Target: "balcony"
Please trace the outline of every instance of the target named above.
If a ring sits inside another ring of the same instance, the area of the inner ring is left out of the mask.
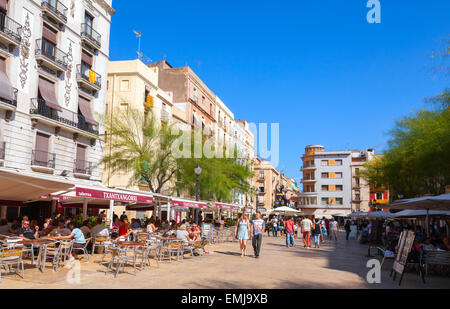
[[[44,18],[52,23],[56,25],[61,29],[63,25],[67,24],[67,11],[68,11],[67,7],[63,5],[60,1],[56,0],[43,0],[41,3],[41,7],[43,15]]]
[[[74,133],[80,134],[88,137],[92,139],[97,139],[99,133],[97,128],[90,124],[86,123],[84,116],[66,109],[62,109],[62,111],[58,111],[48,107],[45,104],[45,100],[41,99],[32,99],[32,105],[30,110],[31,120],[35,123],[34,125],[38,122],[42,122],[57,128],[63,128]]]
[[[301,179],[302,184],[303,183],[308,182],[315,182],[315,178],[313,177],[309,178],[305,178]]]
[[[301,171],[311,169],[315,169],[315,165],[313,164],[306,166],[301,166],[301,170],[300,168]]]
[[[78,84],[87,90],[95,92],[99,91],[101,88],[101,75],[84,66],[80,64],[78,65],[77,66],[77,80]]]
[[[55,162],[56,154],[45,151],[39,150],[32,150],[31,169],[35,171],[46,173],[53,173],[53,172],[55,168]]]
[[[8,17],[4,12],[0,12],[0,43],[5,46],[11,53],[16,47],[20,45],[21,41],[22,26],[18,23],[12,19]]]
[[[52,45],[47,43],[41,39],[37,39],[36,42],[35,58],[39,65],[40,66],[45,67],[49,69],[59,75],[67,70],[68,66],[68,58],[66,53],[56,47]]]
[[[75,159],[74,162],[74,169],[73,174],[74,172],[74,177],[86,179],[89,179],[92,174],[92,162],[84,161],[86,160]]]
[[[84,43],[89,46],[95,50],[97,50],[101,48],[101,35],[92,28],[93,27],[85,23],[81,25],[81,38]]]
[[[17,97],[18,91],[16,88],[12,88],[13,100],[3,99],[5,98],[0,97],[0,109],[3,109],[13,111],[16,109],[17,105]]]
[[[6,146],[6,142],[1,142],[0,145],[0,165],[3,165],[3,163],[5,159]]]

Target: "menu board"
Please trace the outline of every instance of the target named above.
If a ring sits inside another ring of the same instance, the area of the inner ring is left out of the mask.
[[[397,273],[402,274],[406,265],[408,256],[411,251],[412,246],[415,238],[415,233],[412,231],[403,231],[400,236],[398,244],[398,252],[394,262],[393,268]]]

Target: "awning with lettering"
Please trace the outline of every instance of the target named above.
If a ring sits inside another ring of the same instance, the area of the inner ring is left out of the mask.
[[[217,202],[215,203],[216,207],[216,208],[221,209],[226,209],[231,210],[237,209],[241,208],[237,205],[225,203],[221,203]]]
[[[97,189],[90,187],[77,186],[75,191],[77,197],[81,197],[95,199],[111,200],[124,202],[139,203],[153,203],[153,196],[150,194],[141,194],[131,193],[127,191],[122,190],[108,189]]]
[[[203,208],[208,208],[207,204],[205,202],[201,202],[184,199],[172,198],[172,206],[175,207],[181,207],[196,208],[205,209]]]

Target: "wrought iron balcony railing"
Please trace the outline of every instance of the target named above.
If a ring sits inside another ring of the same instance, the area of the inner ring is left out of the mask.
[[[13,100],[10,100],[0,97],[0,102],[1,102],[17,107],[17,97],[18,91],[17,89],[12,87],[13,96]]]
[[[89,24],[84,23],[82,24],[81,25],[81,36],[88,39],[91,42],[99,48],[101,47],[101,35],[90,26]]]
[[[77,68],[77,78],[80,78],[90,83],[91,84],[101,88],[101,84],[102,76],[94,71],[83,65],[78,63]]]
[[[68,11],[67,7],[57,0],[43,0],[41,4],[42,6],[47,8],[53,12],[55,14],[61,19],[67,22],[67,11]]]
[[[55,168],[55,164],[56,154],[45,151],[37,150],[32,150],[32,156],[31,165],[34,166],[38,166],[50,168]]]
[[[74,173],[88,175],[92,175],[92,162],[90,162],[83,160],[75,159],[74,162]]]
[[[40,39],[39,39],[35,41],[37,46],[36,45],[35,55],[37,56],[41,55],[43,56],[55,64],[65,69],[67,69],[68,65],[68,57],[67,53],[64,52],[58,48],[51,44],[47,43],[47,41]]]
[[[18,23],[9,17],[4,13],[0,11],[0,32],[1,32],[18,43],[22,42],[21,41],[22,26]]]
[[[93,125],[86,123],[85,117],[82,115],[63,108],[62,107],[62,111],[58,111],[51,108],[45,105],[45,100],[36,98],[31,100],[32,101],[32,105],[30,110],[30,114],[35,115],[40,115],[53,120],[60,123],[68,125],[93,134],[99,134],[98,130]]]

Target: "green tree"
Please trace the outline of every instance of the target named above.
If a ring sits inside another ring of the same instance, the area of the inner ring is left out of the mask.
[[[105,127],[109,137],[102,162],[107,166],[108,176],[120,171],[130,172],[132,176],[130,180],[130,184],[134,184],[139,182],[146,183],[151,191],[157,193],[161,193],[175,177],[177,169],[177,165],[176,160],[171,151],[173,143],[177,137],[171,134],[171,127],[163,125],[157,125],[154,117],[151,112],[147,112],[143,113],[136,109],[130,108],[125,111],[121,111],[110,117],[106,122]]]

